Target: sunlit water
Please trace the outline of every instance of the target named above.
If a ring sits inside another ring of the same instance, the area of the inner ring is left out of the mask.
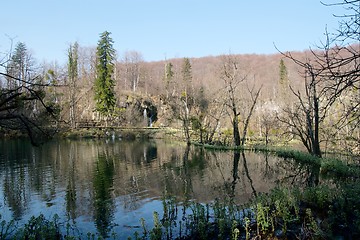
[[[258,192],[267,192],[279,183],[290,184],[307,184],[310,178],[307,170],[301,166],[270,155],[251,152],[235,154],[230,151],[210,151],[195,147],[188,148],[183,144],[161,141],[135,141],[129,142],[117,140],[80,140],[52,141],[40,147],[34,147],[24,140],[0,141],[0,212],[4,220],[16,219],[21,223],[27,222],[31,217],[43,214],[50,219],[57,214],[65,227],[67,222],[72,224],[71,232],[75,234],[90,232],[109,237],[113,232],[122,239],[132,235],[136,231],[141,232],[140,218],[145,218],[147,226],[151,227],[154,210],[161,216],[163,210],[162,199],[165,193],[176,197],[178,201],[192,200],[203,203],[213,202],[216,198],[221,201],[232,199],[239,204],[245,203]]]

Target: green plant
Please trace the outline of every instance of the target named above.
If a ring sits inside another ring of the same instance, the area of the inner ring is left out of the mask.
[[[231,227],[232,238],[230,239],[235,240],[237,240],[240,234],[240,230],[238,228],[238,222],[235,220],[233,220],[232,229]]]
[[[143,235],[145,239],[147,235],[146,223],[145,225],[145,219],[143,218],[141,218],[140,221],[143,231]]]
[[[244,218],[245,226],[245,236],[246,240],[250,239],[251,234],[250,236],[250,234],[251,230],[250,225],[251,222],[249,218],[247,217]]]
[[[2,220],[1,222],[2,216],[0,213],[0,239],[8,239],[15,230],[15,222],[16,221],[12,220],[8,222],[6,220]]]
[[[19,238],[22,239],[61,239],[61,236],[60,229],[58,221],[59,219],[58,215],[53,216],[53,221],[51,221],[47,220],[43,214],[42,214],[37,217],[31,217],[27,224],[25,224],[23,228],[19,229],[16,233],[16,235],[15,239]]]
[[[321,236],[322,234],[320,228],[317,223],[314,217],[313,216],[312,212],[310,208],[307,208],[305,212],[306,213],[305,220],[305,225],[311,234],[317,236]]]
[[[259,202],[259,203],[256,204],[256,210],[255,208],[256,214],[257,230],[257,234],[260,235],[260,230],[262,233],[266,233],[269,229],[270,225],[270,221],[269,214],[270,208],[267,206],[263,206],[263,204]]]
[[[161,224],[159,220],[159,214],[155,211],[153,214],[154,223],[154,227],[150,232],[150,239],[153,240],[161,239],[162,235],[162,231],[161,227],[162,228]]]

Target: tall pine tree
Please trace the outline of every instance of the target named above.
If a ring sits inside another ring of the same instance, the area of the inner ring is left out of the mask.
[[[188,146],[191,143],[190,138],[190,112],[192,105],[192,96],[193,98],[192,89],[192,75],[190,59],[188,58],[184,58],[181,71],[182,74],[182,78],[184,86],[184,92],[182,93],[181,100],[183,104],[183,111],[182,118],[184,131]]]
[[[166,96],[167,100],[169,98],[169,94],[170,86],[174,76],[173,65],[170,61],[169,63],[166,63],[165,68],[165,73],[164,80],[166,92]]]
[[[77,83],[78,79],[78,50],[79,46],[77,42],[76,42],[68,48],[68,82],[69,92],[70,112],[70,122],[72,127],[75,128],[76,116],[76,108],[75,110],[76,104]]]
[[[279,65],[279,96],[278,94],[279,101],[283,103],[288,104],[289,100],[289,83],[290,85],[289,79],[288,72],[287,68],[283,59],[281,59]]]
[[[115,54],[115,50],[113,47],[113,41],[110,36],[111,32],[106,31],[100,34],[100,40],[98,41],[97,52],[96,78],[95,81],[95,92],[96,110],[102,114],[102,115],[109,116],[113,113],[115,106],[116,101],[114,89],[115,83],[113,78],[114,68]]]
[[[6,68],[7,74],[11,76],[21,80],[21,82],[14,81],[11,77],[7,77],[8,84],[8,88],[16,88],[20,84],[25,87],[25,81],[27,82],[31,82],[33,77],[31,73],[32,73],[34,69],[32,68],[34,67],[33,60],[24,42],[18,42],[16,46],[9,62]]]

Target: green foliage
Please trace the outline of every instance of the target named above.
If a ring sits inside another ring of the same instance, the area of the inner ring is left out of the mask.
[[[281,233],[280,239],[333,239],[336,235],[345,236],[349,239],[360,235],[360,207],[358,203],[360,194],[360,186],[357,181],[353,183],[346,183],[338,187],[317,186],[303,190],[295,188],[289,188],[277,187],[269,193],[264,193],[259,195],[244,206],[237,206],[230,202],[221,202],[217,200],[210,204],[202,204],[190,201],[179,203],[173,196],[164,196],[163,203],[164,215],[161,220],[157,212],[153,212],[153,228],[147,230],[144,218],[140,219],[142,233],[134,233],[134,239],[256,239],[278,239],[277,234]],[[2,221],[0,225],[0,239],[79,239],[80,236],[72,235],[68,232],[65,237],[60,233],[61,226],[57,215],[52,220],[48,220],[42,215],[37,217],[32,217],[24,227],[17,229],[14,221],[8,222]],[[87,233],[88,239],[103,239],[102,237],[92,233]],[[116,239],[116,234],[112,232],[112,238]],[[179,207],[183,210],[178,211]]]
[[[293,159],[296,161],[303,163],[309,164],[316,165],[320,166],[321,162],[321,158],[318,157],[302,151],[293,150],[281,149],[276,149],[275,151],[276,155],[285,159]]]
[[[170,61],[169,63],[166,63],[165,68],[165,74],[164,78],[165,82],[165,86],[168,87],[168,86],[172,80],[174,76],[173,65]]]
[[[279,83],[283,86],[287,86],[289,83],[288,72],[285,64],[283,59],[280,60],[279,69],[279,77],[280,75]]]
[[[202,125],[200,120],[195,116],[191,116],[193,117],[190,117],[190,121],[191,123],[192,129],[196,131],[201,130]]]
[[[327,176],[346,177],[355,177],[360,176],[360,166],[356,165],[347,164],[342,161],[338,159],[328,159],[326,158],[322,160],[321,165],[321,172],[323,176]]]
[[[26,80],[28,81],[32,78],[31,73],[33,70],[33,64],[31,60],[31,57],[26,46],[24,42],[18,42],[16,45],[9,62],[7,65],[6,70],[9,75],[22,80]],[[15,84],[11,78],[9,78],[10,82],[12,82]],[[13,87],[15,86],[10,86]]]
[[[1,220],[2,219],[2,215],[0,214],[0,239],[8,239],[12,234],[15,230],[15,222],[16,221],[12,220],[8,222],[4,220]]]
[[[44,215],[43,216],[42,214],[37,217],[31,217],[31,218],[25,226],[17,231],[14,238],[15,239],[61,239],[61,235],[59,225],[59,217],[56,215],[54,216],[52,221],[46,219]]]
[[[68,50],[68,76],[71,83],[74,83],[76,78],[78,77],[78,48],[79,46],[77,42],[75,42],[72,46],[71,44]]]
[[[162,236],[162,226],[159,220],[159,214],[156,212],[153,213],[154,223],[154,227],[150,232],[150,239],[153,240],[161,240]]]
[[[100,35],[100,39],[98,43],[97,50],[97,61],[96,70],[97,76],[95,80],[95,84],[94,88],[95,92],[96,110],[105,115],[108,116],[112,114],[114,110],[116,102],[115,94],[114,89],[115,83],[113,78],[115,55],[115,51],[113,47],[113,41],[110,36],[110,32],[105,31]]]
[[[189,84],[191,82],[192,78],[192,69],[191,65],[190,60],[189,58],[185,58],[184,57],[181,71],[182,74],[182,78],[185,83]]]

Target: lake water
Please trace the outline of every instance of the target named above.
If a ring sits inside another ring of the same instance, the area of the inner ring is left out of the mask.
[[[210,203],[216,199],[223,201],[231,199],[239,204],[245,203],[258,192],[267,192],[278,184],[293,185],[312,185],[313,177],[310,170],[302,165],[267,154],[251,152],[235,153],[231,151],[211,151],[196,147],[189,148],[182,144],[162,141],[74,140],[51,141],[39,147],[33,147],[29,142],[22,140],[1,140],[0,145],[0,213],[5,220],[15,219],[22,223],[27,222],[31,217],[43,214],[50,219],[56,214],[60,217],[60,223],[72,223],[74,233],[97,233],[103,236],[109,236],[113,231],[122,239],[133,235],[134,231],[140,231],[140,219],[144,218],[150,226],[156,210],[160,216],[163,209],[161,198],[165,193],[176,197],[177,201],[183,202],[189,200],[204,203]]]

